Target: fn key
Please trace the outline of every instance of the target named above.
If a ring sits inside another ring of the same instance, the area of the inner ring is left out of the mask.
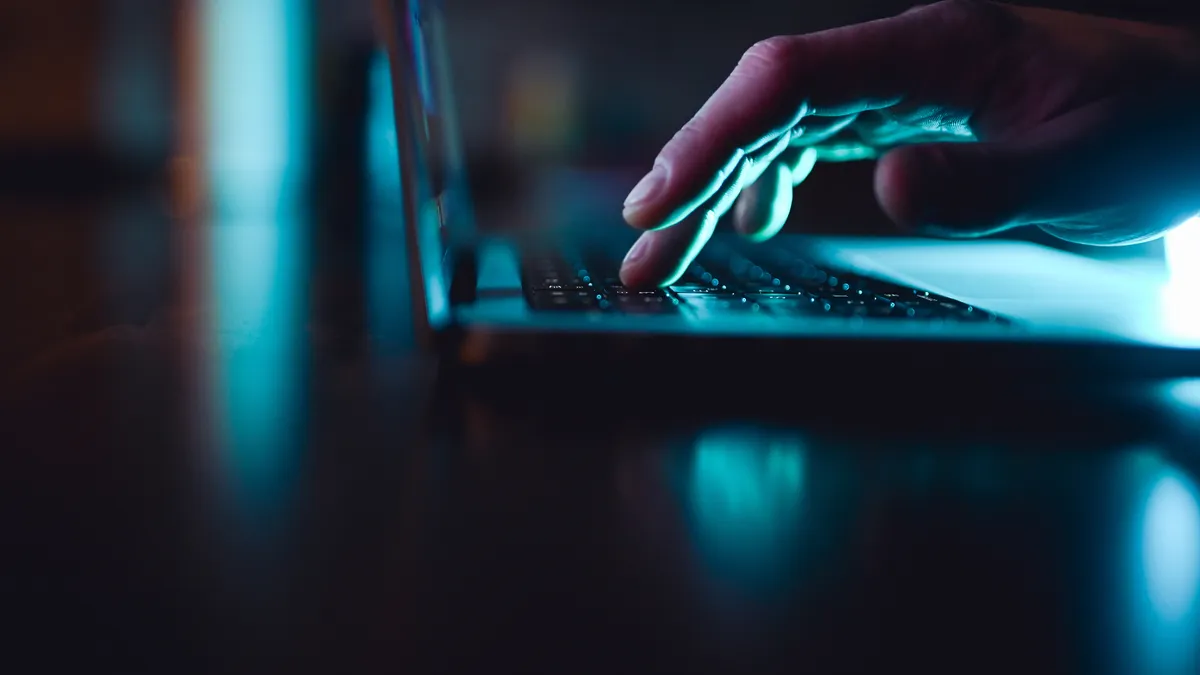
[[[587,291],[560,290],[551,290],[549,291],[536,291],[527,296],[531,307],[536,310],[579,310],[602,309],[602,301],[595,293]]]

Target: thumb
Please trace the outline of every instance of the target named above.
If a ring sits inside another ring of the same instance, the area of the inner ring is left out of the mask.
[[[1025,157],[1014,148],[992,143],[945,143],[902,147],[890,152],[880,159],[875,172],[875,193],[882,209],[901,228],[954,236],[979,236],[1003,230],[1023,223],[1036,199],[1028,172],[1023,170],[1022,163],[1036,161],[1031,157]]]
[[[1128,243],[1160,233],[1173,224],[1162,218],[1142,218],[1136,223],[1120,223],[1113,213],[1177,213],[1187,209],[1200,210],[1200,123],[1191,113],[1198,108],[1193,98],[1174,95],[1101,101],[1049,121],[1025,134],[993,142],[917,145],[898,148],[885,155],[876,167],[875,190],[882,209],[900,226],[946,235],[979,236],[1026,224],[1050,226],[1056,236],[1093,243]]]

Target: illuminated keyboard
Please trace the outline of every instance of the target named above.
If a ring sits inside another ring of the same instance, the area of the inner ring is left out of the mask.
[[[785,317],[835,316],[908,320],[943,320],[962,322],[1008,322],[1003,317],[958,301],[918,289],[901,286],[865,276],[837,271],[817,264],[796,251],[773,246],[738,250],[710,243],[678,282],[663,290],[637,291],[624,287],[618,276],[620,257],[585,252],[573,253],[565,248],[532,252],[524,257],[521,267],[523,288],[530,308],[540,311],[584,311],[642,315],[657,315],[689,312],[701,316],[716,314],[743,313]]]

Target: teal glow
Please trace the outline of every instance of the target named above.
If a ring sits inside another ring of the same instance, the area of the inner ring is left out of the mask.
[[[1200,514],[1195,487],[1182,476],[1172,475],[1162,478],[1156,483],[1147,502],[1142,540],[1142,559],[1148,598],[1157,615],[1165,622],[1177,622],[1191,615],[1196,607],[1198,586],[1200,586]]]
[[[704,247],[709,241],[714,233],[721,215],[711,210],[706,210],[697,217],[701,218],[700,224],[689,246],[681,256],[678,265],[659,286],[665,287],[675,283],[681,278]]]
[[[283,274],[286,261],[280,259],[291,252],[283,249],[293,244],[282,229],[255,217],[226,217],[212,230],[212,245],[218,336],[224,343],[240,347],[255,345],[261,337],[289,323],[290,309],[279,302],[281,292],[285,292]]]
[[[819,160],[819,151],[815,148],[806,148],[799,156],[795,164],[790,167],[790,176],[794,185],[798,185],[806,179],[811,174]]]
[[[793,205],[794,187],[800,185],[813,171],[819,159],[819,154],[816,148],[810,147],[802,150],[791,163],[783,162],[778,167],[778,173],[773,175],[769,172],[758,180],[763,181],[774,181],[774,185],[764,186],[766,194],[772,194],[773,198],[767,206],[767,211],[762,228],[753,234],[748,235],[748,239],[755,242],[763,242],[773,237],[785,226]]]
[[[210,179],[215,207],[269,211],[279,208],[286,191],[294,188],[307,167],[308,62],[307,33],[308,3],[304,0],[207,0],[205,16],[206,56]]]
[[[1185,287],[1190,291],[1200,290],[1200,216],[1189,219],[1165,235],[1165,252],[1166,262],[1172,285]]]
[[[371,199],[395,201],[399,199],[398,185],[400,169],[398,151],[398,142],[394,120],[390,70],[385,52],[376,52],[370,65],[368,94],[369,100],[366,128],[366,152],[370,178]]]
[[[438,203],[430,202],[419,212],[420,222],[416,225],[420,244],[425,274],[423,278],[426,288],[426,309],[430,325],[437,327],[445,325],[449,320],[450,313],[449,300],[449,290],[442,265],[442,256],[445,250],[441,231],[442,227],[441,212]]]
[[[1164,392],[1169,402],[1179,406],[1192,416],[1200,415],[1200,379],[1195,378],[1172,382],[1164,386]]]
[[[1126,475],[1142,487],[1135,503],[1130,592],[1131,606],[1126,614],[1131,622],[1129,659],[1139,672],[1155,675],[1162,673],[1194,673],[1200,653],[1200,534],[1200,499],[1195,484],[1187,474],[1162,460],[1158,453],[1138,456],[1138,463],[1126,468]]]
[[[212,206],[209,280],[211,292],[213,342],[211,388],[226,478],[231,481],[240,506],[270,514],[290,476],[296,447],[301,440],[302,338],[305,325],[307,227],[304,182],[307,176],[309,87],[308,3],[302,0],[207,0],[204,6],[208,159]]]
[[[694,213],[700,207],[714,198],[721,189],[726,186],[726,182],[739,171],[746,153],[739,148],[714,177],[696,197],[670,214],[656,229],[662,229],[677,224]],[[735,186],[733,190],[726,190],[729,195],[736,195],[740,187]],[[723,215],[723,211],[719,211],[717,215]],[[741,176],[735,176],[740,181]]]
[[[300,437],[295,425],[301,422],[301,337],[303,328],[302,245],[296,232],[256,220],[241,221],[229,218],[213,231],[216,297],[215,403],[223,421],[223,445],[230,475],[237,481],[242,495],[256,503],[272,502],[289,475],[294,448]]]
[[[1197,312],[1196,294],[1200,289],[1200,280],[1191,280],[1187,275],[1177,276],[1172,272],[1170,278],[1160,289],[1158,301],[1163,330],[1168,336],[1191,343],[1200,340],[1200,312]]]
[[[457,133],[456,129],[444,128],[442,134],[431,134],[431,118],[438,115],[444,102],[439,99],[437,70],[447,67],[441,36],[436,31],[441,18],[437,3],[426,5],[415,3],[409,8],[410,34],[416,53],[411,55],[414,71],[401,74],[400,81],[409,82],[416,80],[418,101],[404,101],[407,110],[417,117],[404,121],[405,127],[396,129],[399,138],[413,142],[423,166],[415,168],[402,167],[401,184],[411,188],[416,202],[410,206],[401,202],[401,210],[396,213],[416,221],[403,223],[418,249],[410,256],[419,266],[411,278],[421,285],[423,305],[412,314],[424,313],[424,319],[420,328],[424,339],[432,338],[426,331],[437,331],[449,322],[450,311],[445,261],[447,231],[445,227],[445,207],[453,207],[453,196],[445,194],[434,194],[435,183],[430,177],[432,155],[439,155],[446,160],[445,135]],[[377,80],[391,76],[389,63],[380,63],[375,69]],[[376,100],[390,100],[390,94]]]
[[[386,53],[378,52],[372,62],[369,75],[369,101],[365,143],[369,175],[368,191],[367,235],[368,239],[366,276],[368,324],[371,340],[377,351],[390,352],[410,349],[413,343],[410,289],[406,268],[406,246],[404,234],[400,188],[400,167],[391,84],[391,75]]]
[[[773,170],[770,170],[759,179],[760,183],[770,180],[773,184],[762,184],[759,195],[767,194],[773,197],[767,207],[766,218],[762,228],[748,237],[751,241],[760,242],[768,240],[779,232],[784,226],[790,213],[792,205],[794,183],[791,170],[785,166],[780,166]]]
[[[1200,312],[1196,311],[1195,295],[1200,291],[1200,217],[1193,217],[1165,235],[1164,241],[1165,262],[1168,274],[1167,279],[1161,290],[1160,305],[1164,329],[1170,336],[1192,342],[1200,340]]]
[[[804,443],[800,439],[787,436],[730,430],[706,434],[696,442],[689,478],[690,503],[697,542],[709,561],[735,572],[744,571],[753,574],[774,567],[795,543],[806,476],[806,455]]]
[[[877,159],[878,151],[869,145],[855,143],[851,144],[820,146],[816,147],[819,161],[840,162],[859,161]]]

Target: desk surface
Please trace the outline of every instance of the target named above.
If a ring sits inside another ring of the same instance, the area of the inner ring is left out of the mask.
[[[6,305],[4,429],[0,522],[4,533],[3,606],[17,617],[5,637],[48,670],[68,661],[102,672],[879,672],[915,667],[924,672],[1195,672],[1200,665],[1200,382],[1175,382],[1038,400],[1039,425],[1022,424],[1040,384],[995,410],[964,410],[942,393],[912,391],[912,400],[891,407],[868,392],[840,407],[861,412],[828,419],[817,408],[786,422],[724,417],[705,404],[691,415],[664,416],[655,408],[602,397],[570,416],[458,395],[433,399],[434,366],[414,352],[403,289],[402,242],[395,231],[296,225],[273,216],[173,222],[153,195],[88,201],[71,208],[24,203],[1,208]]]

